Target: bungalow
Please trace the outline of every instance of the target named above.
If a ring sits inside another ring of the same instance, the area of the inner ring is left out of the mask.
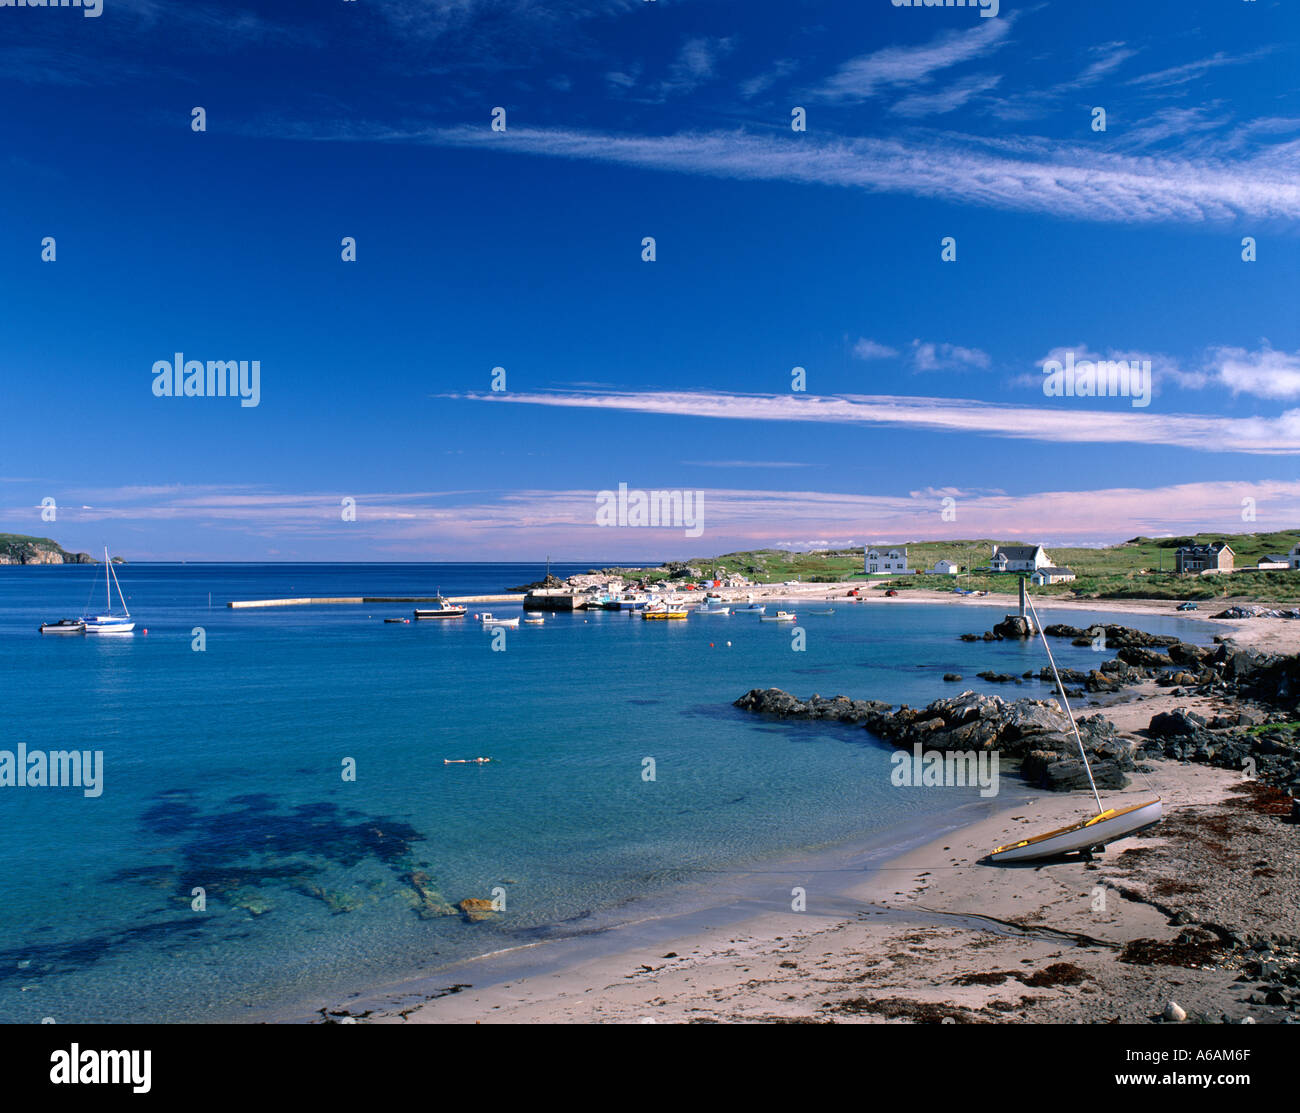
[[[1067,567],[1046,566],[1037,569],[1028,577],[1032,583],[1039,586],[1068,582],[1076,579],[1075,573]]]
[[[939,559],[932,568],[926,570],[926,574],[937,575],[957,575],[959,572],[959,567],[956,562],[945,559]]]
[[[1287,555],[1271,554],[1261,557],[1257,564],[1257,570],[1289,570],[1292,566]]]
[[[907,548],[882,550],[874,548],[870,548],[866,550],[864,562],[864,573],[868,575],[876,574],[891,575],[908,575],[907,560]]]
[[[994,545],[989,568],[991,572],[1032,572],[1040,568],[1052,566],[1052,562],[1050,557],[1040,545],[1022,546],[1004,546]]]
[[[1234,552],[1226,542],[1216,542],[1208,545],[1195,545],[1180,547],[1175,552],[1175,572],[1181,574],[1197,574],[1232,573]]]

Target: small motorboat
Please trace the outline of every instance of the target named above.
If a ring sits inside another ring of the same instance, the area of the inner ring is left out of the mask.
[[[795,613],[782,610],[778,610],[774,616],[761,615],[760,621],[767,622],[791,622],[796,620],[797,616]]]
[[[84,621],[65,618],[53,623],[44,623],[38,628],[41,634],[85,634],[86,626]]]
[[[433,607],[427,608],[418,608],[413,611],[416,621],[426,620],[464,618],[467,612],[465,608],[452,605],[443,597],[437,596]]]
[[[823,610],[809,611],[805,613],[821,616],[827,616],[834,615],[835,611],[831,609]]]
[[[537,625],[545,624],[545,618],[541,616],[536,617],[525,617],[523,620],[524,624]]]
[[[383,620],[386,624],[409,624],[410,620],[403,617],[390,617]]]
[[[701,614],[722,615],[730,615],[731,611],[730,605],[724,603],[719,596],[709,596],[706,600],[704,604],[697,609],[697,613]]]
[[[512,618],[498,618],[489,612],[484,612],[479,617],[480,621],[485,628],[492,627],[519,627],[521,619],[517,616]]]
[[[653,603],[648,605],[641,610],[641,617],[645,620],[685,620],[688,616],[688,611],[684,609],[674,609],[663,603]]]

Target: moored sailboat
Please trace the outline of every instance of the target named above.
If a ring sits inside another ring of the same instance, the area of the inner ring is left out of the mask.
[[[106,574],[106,594],[107,614],[85,616],[80,619],[86,633],[105,634],[123,634],[133,632],[135,623],[131,616],[111,562],[107,546],[104,552]],[[111,586],[117,587],[123,613],[119,615],[113,612],[111,600]]]

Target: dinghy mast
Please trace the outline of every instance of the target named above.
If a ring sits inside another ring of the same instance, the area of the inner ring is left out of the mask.
[[[1051,650],[1031,599],[1028,595],[1023,576],[1020,589],[1022,598],[1027,604],[1047,655],[1062,703],[1070,722],[1097,806],[1099,816],[1105,811],[1101,802],[1074,717],[1063,687]]]

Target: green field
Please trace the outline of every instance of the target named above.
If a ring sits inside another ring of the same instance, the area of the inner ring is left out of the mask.
[[[1264,554],[1286,554],[1300,539],[1300,530],[1269,533],[1224,535],[1210,534],[1157,539],[1138,537],[1114,546],[1092,548],[1046,547],[1055,565],[1071,567],[1078,578],[1074,582],[1032,589],[1035,594],[1104,598],[1149,598],[1179,600],[1239,600],[1263,603],[1300,603],[1300,571],[1236,571],[1231,575],[1203,576],[1173,574],[1175,549],[1183,545],[1227,541],[1235,552],[1235,568],[1252,568]],[[864,580],[862,548],[798,553],[769,549],[690,558],[686,562],[707,572],[711,567],[744,574],[757,582]],[[974,571],[988,563],[994,544],[1014,545],[1026,542],[980,539],[907,543],[909,567],[922,571],[944,558],[957,562],[964,571],[958,577],[910,576],[889,580],[889,586],[902,590],[960,588],[1004,593],[1015,591],[1018,577],[1012,574],[990,575]]]

